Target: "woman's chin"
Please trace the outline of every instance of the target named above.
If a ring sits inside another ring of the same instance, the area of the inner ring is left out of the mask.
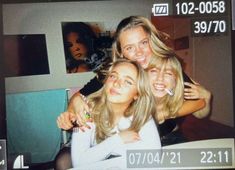
[[[158,93],[154,93],[155,98],[161,98],[167,95],[165,92],[156,92]]]

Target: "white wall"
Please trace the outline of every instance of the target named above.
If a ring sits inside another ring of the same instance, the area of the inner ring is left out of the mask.
[[[234,126],[233,94],[232,73],[232,65],[231,42],[230,33],[226,36],[215,36],[203,38],[202,37],[193,39],[194,60],[195,78],[196,80],[200,80],[200,83],[206,87],[212,92],[213,96],[213,101],[211,119],[218,122],[231,126]]]
[[[74,87],[81,87],[95,75],[92,73],[66,74],[64,54],[62,37],[61,26],[61,22],[72,21],[101,22],[105,22],[104,26],[109,30],[114,30],[121,19],[131,15],[141,15],[150,18],[151,10],[154,0],[143,1],[141,0],[121,0],[119,1],[93,1],[49,3],[39,3],[17,4],[3,4],[3,31],[4,35],[17,34],[45,34],[46,37],[48,56],[50,71],[50,75],[29,76],[8,78],[5,79],[6,87],[6,93],[10,93],[32,91],[36,91],[48,89],[52,89]]]

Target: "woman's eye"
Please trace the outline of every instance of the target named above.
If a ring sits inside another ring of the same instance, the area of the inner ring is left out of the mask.
[[[158,71],[155,69],[151,69],[150,72],[152,74],[157,74]]]
[[[147,45],[148,44],[148,40],[144,40],[142,43],[143,45]]]
[[[73,46],[73,44],[68,42],[66,42],[65,45],[69,48]]]
[[[168,76],[173,76],[173,73],[171,72],[165,72],[165,75]]]
[[[82,43],[83,42],[79,39],[77,39],[76,42],[76,43],[80,44],[78,43]]]
[[[133,49],[133,47],[129,46],[130,47],[126,47],[126,51],[132,51]]]
[[[134,84],[129,80],[125,80],[125,83],[129,85],[130,85]]]
[[[108,76],[110,77],[108,78],[115,79],[116,77],[116,76],[112,74]]]

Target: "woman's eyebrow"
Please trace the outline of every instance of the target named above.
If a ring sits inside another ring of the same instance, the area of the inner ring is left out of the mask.
[[[121,48],[124,49],[130,46],[133,46],[133,44],[127,44]]]
[[[133,77],[132,79],[132,77],[128,75],[124,75],[124,77],[129,79],[133,81],[134,83],[135,81]],[[113,71],[109,74],[115,74],[119,75],[120,74],[116,71]]]
[[[133,77],[126,75],[128,76],[124,76],[129,79],[130,79],[134,82],[136,81],[132,78]]]
[[[147,37],[145,38],[143,38],[140,42],[147,40],[149,40],[149,38]]]
[[[133,44],[127,44],[121,48],[125,48],[129,46],[132,46],[136,43],[131,43]],[[147,38],[146,36],[145,38],[141,39],[138,43],[143,42],[141,41],[149,40],[148,36]]]
[[[115,71],[111,71],[110,74],[114,74],[112,73],[117,74],[119,73]]]

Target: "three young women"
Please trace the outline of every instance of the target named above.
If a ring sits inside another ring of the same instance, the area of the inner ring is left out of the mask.
[[[165,45],[164,42],[167,37],[163,33],[159,31],[153,26],[149,20],[143,17],[137,16],[132,16],[124,19],[120,22],[117,28],[114,39],[113,48],[113,60],[115,61],[119,58],[126,58],[130,60],[138,62],[144,69],[148,68],[151,58],[156,57],[162,57],[175,55],[173,50]],[[210,92],[201,86],[197,84],[187,83],[188,87],[189,86],[194,88],[185,89],[185,99],[199,99],[197,100],[184,100],[177,113],[175,117],[165,115],[164,114],[162,118],[158,117],[155,119],[160,122],[160,132],[164,130],[164,132],[161,139],[165,138],[169,134],[175,131],[177,124],[174,120],[169,118],[180,117],[189,114],[193,113],[197,117],[202,118],[209,114],[209,110]],[[90,126],[86,122],[86,118],[84,113],[92,111],[80,95],[82,94],[86,96],[100,89],[103,85],[102,81],[99,76],[97,76],[89,82],[77,93],[73,96],[70,102],[67,112],[61,114],[58,118],[57,122],[59,127],[63,129],[67,130],[73,127],[72,121],[76,120],[81,125],[80,129],[83,130]],[[169,140],[165,143],[162,144],[165,145],[172,144],[180,142],[178,137],[174,141],[168,142]],[[204,103],[204,98],[207,98],[206,105],[203,109]],[[185,80],[190,80],[184,73]],[[170,126],[164,126],[170,122]],[[163,118],[167,120],[163,122]]]

